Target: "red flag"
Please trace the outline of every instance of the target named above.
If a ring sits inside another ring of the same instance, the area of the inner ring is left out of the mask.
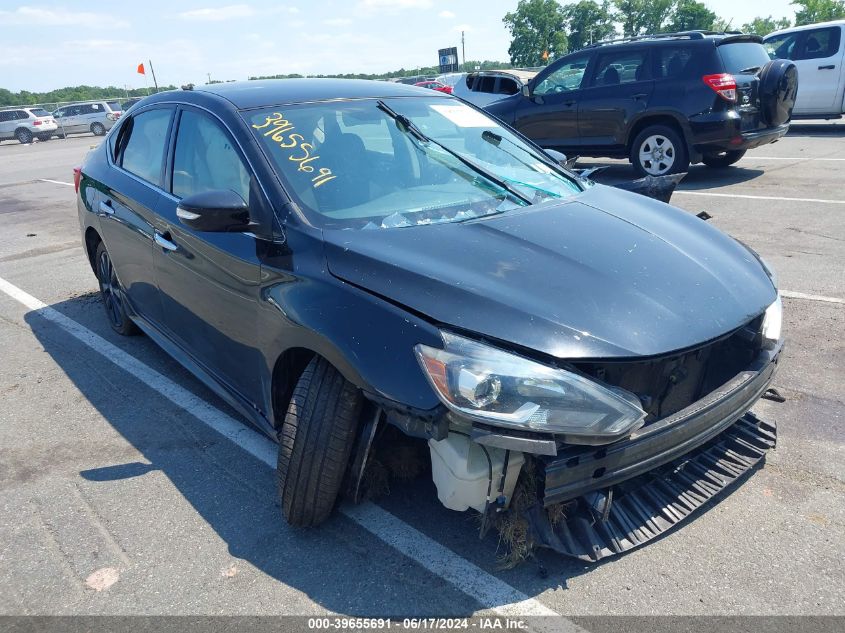
[[[144,75],[145,75],[145,71],[144,64],[142,63],[140,63],[137,68],[137,73]]]

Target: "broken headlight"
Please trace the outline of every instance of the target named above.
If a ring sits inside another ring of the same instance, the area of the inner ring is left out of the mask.
[[[415,349],[419,362],[439,397],[448,408],[466,417],[492,425],[570,435],[575,442],[579,436],[584,443],[607,443],[640,427],[646,415],[637,397],[623,390],[605,386],[578,374],[549,366],[455,335],[443,332],[444,349],[436,349],[419,343]]]
[[[766,310],[761,328],[761,332],[763,340],[763,347],[767,349],[774,349],[781,337],[782,321],[782,301],[779,294],[777,298]]]

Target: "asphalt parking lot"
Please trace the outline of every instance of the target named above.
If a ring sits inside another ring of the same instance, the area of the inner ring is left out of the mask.
[[[796,124],[781,142],[752,151],[737,165],[721,172],[694,165],[672,202],[693,213],[708,212],[712,223],[755,248],[777,271],[784,296],[786,351],[775,383],[787,402],[760,401],[754,412],[779,424],[779,444],[763,467],[683,526],[640,549],[594,566],[541,552],[546,578],[530,562],[511,570],[499,570],[496,535],[478,540],[476,519],[441,508],[431,482],[393,483],[389,496],[358,507],[346,507],[318,530],[294,530],[281,522],[276,502],[272,444],[239,425],[237,416],[149,340],[114,336],[104,319],[94,277],[81,247],[71,172],[97,138],[85,136],[28,145],[0,144],[0,543],[0,614],[338,614],[379,616],[501,614],[628,615],[845,614],[845,282],[845,123]],[[620,161],[583,161],[611,166],[597,178],[605,183],[634,177],[630,166]]]

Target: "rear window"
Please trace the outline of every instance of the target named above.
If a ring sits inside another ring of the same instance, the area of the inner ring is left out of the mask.
[[[743,71],[750,72],[755,72],[769,62],[770,58],[762,44],[755,42],[737,42],[722,45],[717,47],[722,60],[725,67],[725,71],[732,74],[739,74]]]
[[[34,116],[39,117],[44,117],[51,116],[50,113],[45,110],[41,108],[34,108],[30,109],[30,111]]]
[[[122,110],[121,104],[120,103],[116,101],[111,101],[113,102],[107,102],[108,107],[113,111],[118,111]]]

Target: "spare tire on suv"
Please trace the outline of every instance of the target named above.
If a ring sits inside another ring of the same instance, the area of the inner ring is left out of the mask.
[[[777,59],[766,64],[760,72],[760,82],[759,86],[761,114],[767,125],[776,126],[782,125],[790,120],[796,99],[798,82],[798,73],[796,65],[789,60]]]

